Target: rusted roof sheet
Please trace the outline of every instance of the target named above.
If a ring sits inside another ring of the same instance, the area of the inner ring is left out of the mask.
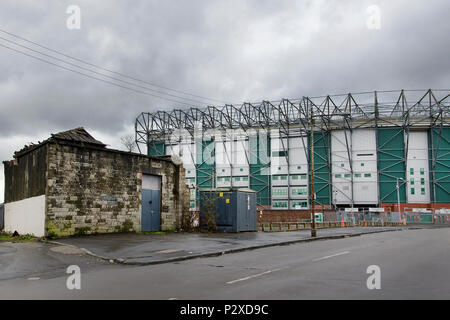
[[[73,142],[79,142],[83,143],[92,144],[99,146],[105,147],[106,145],[100,141],[95,139],[82,127],[78,128],[50,135],[53,139],[61,140]]]
[[[21,150],[14,153],[14,158],[17,158],[29,152],[34,150],[51,141],[57,141],[89,145],[102,148],[106,148],[106,145],[100,141],[93,138],[83,127],[79,127],[74,129],[54,134],[51,134],[50,138],[36,144],[25,145]]]

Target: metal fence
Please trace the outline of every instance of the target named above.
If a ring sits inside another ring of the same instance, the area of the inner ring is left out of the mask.
[[[402,212],[404,213],[396,212],[372,212],[368,210],[360,209],[360,212],[352,212],[338,211],[330,215],[331,214],[326,215],[325,221],[342,221],[354,224],[359,224],[365,222],[382,223],[386,223],[390,222],[395,223],[403,222],[407,224],[450,224],[450,213],[442,213],[439,209],[432,212]]]

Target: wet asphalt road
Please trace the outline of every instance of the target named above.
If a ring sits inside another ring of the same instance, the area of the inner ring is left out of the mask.
[[[358,237],[313,242],[273,247],[210,258],[204,258],[175,263],[137,267],[118,265],[109,265],[102,262],[90,261],[88,257],[71,255],[70,261],[58,261],[61,267],[66,262],[81,261],[82,290],[67,290],[66,285],[67,274],[60,270],[52,277],[48,275],[40,280],[30,280],[23,278],[0,280],[0,299],[20,298],[31,299],[225,299],[450,299],[450,279],[447,274],[450,269],[450,228],[436,229],[408,230],[365,235]],[[369,290],[365,283],[369,276],[366,272],[368,265],[378,265],[381,271],[381,290]]]

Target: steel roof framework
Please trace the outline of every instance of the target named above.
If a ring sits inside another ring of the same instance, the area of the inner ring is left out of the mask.
[[[202,134],[208,130],[220,130],[239,129],[246,133],[251,129],[278,130],[286,161],[289,169],[289,143],[285,144],[283,138],[298,136],[307,137],[312,127],[319,134],[323,135],[332,130],[345,130],[346,134],[346,141],[352,180],[353,174],[350,147],[347,136],[347,132],[360,128],[398,127],[403,128],[407,140],[405,145],[404,156],[400,161],[406,164],[408,149],[409,130],[414,127],[426,127],[442,128],[450,125],[450,90],[421,90],[378,91],[352,94],[332,95],[316,97],[304,97],[300,99],[283,99],[279,101],[263,101],[259,103],[244,103],[240,105],[208,106],[204,108],[175,109],[171,111],[158,111],[153,113],[143,112],[136,118],[135,127],[135,141],[141,153],[140,145],[149,146],[151,141],[173,141],[173,134],[181,128],[193,138],[200,126]],[[328,164],[330,180],[324,182],[323,189],[331,184],[331,160],[328,156],[324,161]],[[308,148],[304,144],[304,151],[309,162],[310,157]],[[438,160],[431,159],[433,169]],[[311,111],[315,117],[311,125]],[[328,194],[331,200],[331,187]],[[434,189],[437,181],[433,179]]]

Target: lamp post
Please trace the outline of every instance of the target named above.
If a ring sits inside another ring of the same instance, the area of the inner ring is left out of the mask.
[[[317,233],[316,231],[315,216],[315,200],[314,179],[314,137],[313,124],[314,126],[313,119],[313,110],[311,105],[311,125],[310,130],[311,128],[310,136],[311,134],[310,143],[310,150],[311,172],[311,213],[312,217],[311,232],[311,237],[316,237]]]

